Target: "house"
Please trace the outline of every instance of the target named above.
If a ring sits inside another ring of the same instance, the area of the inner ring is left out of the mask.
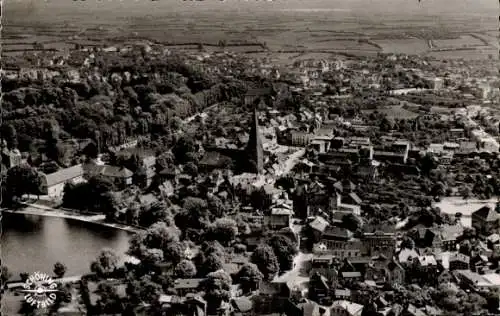
[[[287,301],[287,307],[285,313],[288,316],[318,316],[325,315],[326,309],[315,302],[310,300],[305,299],[301,299],[299,302],[295,303],[291,301]]]
[[[158,299],[158,303],[161,308],[162,312],[168,315],[196,316],[206,316],[207,302],[200,297],[195,295],[189,294],[184,297],[169,295],[161,294]]]
[[[21,164],[22,160],[22,157],[20,151],[16,149],[10,150],[6,148],[4,148],[1,153],[1,160],[2,162],[6,167],[8,169],[12,168]]]
[[[190,293],[197,293],[199,289],[199,287],[201,283],[204,279],[198,278],[193,278],[191,279],[176,279],[175,281],[174,288],[179,296],[183,297]]]
[[[333,293],[333,296],[335,300],[348,300],[351,298],[352,294],[350,290],[348,289],[335,289]]]
[[[81,164],[70,167],[62,169],[50,174],[43,175],[42,193],[52,198],[61,198],[64,191],[64,187],[66,183],[74,183],[72,184],[80,183],[85,181],[84,176],[84,170]]]
[[[231,299],[232,315],[237,316],[248,316],[253,315],[253,303],[249,298],[245,297],[239,297]]]
[[[373,257],[365,272],[365,280],[373,280],[375,283],[383,285],[384,284],[390,284],[393,286],[399,285],[403,285],[405,280],[405,270],[397,261],[393,259],[389,259],[382,255],[378,255],[380,256]]]
[[[322,236],[329,224],[324,218],[320,216],[316,216],[309,224],[308,222],[308,226],[311,230],[314,238],[314,242],[319,242]]]
[[[472,227],[474,227],[478,233],[488,235],[493,233],[497,233],[500,229],[500,214],[495,211],[494,209],[488,206],[485,206],[472,213]]]
[[[372,233],[364,233],[361,240],[363,244],[364,249],[364,253],[368,255],[372,255],[377,253],[382,254],[388,257],[392,257],[395,251],[396,245],[396,237],[394,233],[389,233],[380,231],[376,231]]]
[[[332,305],[330,307],[330,316],[361,316],[363,308],[363,305],[344,300],[340,300],[338,301],[334,301]]]
[[[465,270],[470,268],[470,257],[464,254],[456,252],[452,253],[451,253],[448,260],[449,264],[449,269],[450,271],[457,270]]]
[[[309,298],[321,304],[325,301],[329,299],[330,286],[329,285],[328,279],[324,276],[317,272],[310,277],[309,286]]]
[[[443,225],[440,229],[441,242],[442,246],[442,250],[447,251],[455,251],[457,248],[457,237],[461,236],[463,233],[464,228],[461,224],[458,224],[454,225]]]
[[[427,314],[420,309],[411,304],[410,303],[404,311],[403,310],[402,316],[428,316]]]
[[[311,269],[309,275],[312,276],[317,273],[325,277],[329,280],[333,280],[337,278],[337,271],[333,267],[334,260],[334,256],[330,254],[317,254],[313,256],[311,263]]]
[[[460,281],[460,285],[465,288],[467,288],[478,291],[500,289],[500,274],[496,273],[483,274],[483,275],[473,272],[469,270],[458,270],[454,272]]]
[[[114,184],[120,188],[123,188],[127,186],[132,184],[133,172],[128,169],[124,167],[113,166],[109,165],[98,165],[94,163],[88,163],[83,166],[85,173],[87,177],[100,176],[106,179]]]
[[[353,257],[359,257],[361,254],[362,244],[360,240],[352,237],[353,233],[346,229],[341,228],[337,227],[330,226],[326,228],[319,244],[324,245],[324,252],[333,254],[341,259]],[[313,247],[316,249],[322,249],[317,245],[319,247]]]
[[[403,264],[410,263],[412,263],[414,259],[418,257],[419,255],[417,251],[413,249],[412,249],[402,248],[397,255],[398,261]]]
[[[292,214],[292,210],[287,208],[273,208],[270,215],[266,217],[268,221],[268,226],[273,230],[281,229],[286,227],[290,227],[291,220]]]

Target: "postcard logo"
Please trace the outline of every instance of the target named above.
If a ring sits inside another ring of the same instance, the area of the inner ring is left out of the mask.
[[[30,275],[23,286],[24,290],[20,292],[26,293],[24,297],[27,303],[38,308],[43,308],[47,307],[51,305],[55,302],[56,298],[56,292],[60,292],[57,289],[57,285],[50,276],[44,273],[36,272]]]

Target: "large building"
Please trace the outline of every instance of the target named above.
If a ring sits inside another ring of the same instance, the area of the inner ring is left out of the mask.
[[[264,157],[263,146],[258,124],[258,115],[257,108],[254,108],[252,119],[251,128],[249,138],[245,152],[246,152],[248,159],[248,166],[247,171],[249,172],[261,174],[264,169]]]
[[[61,198],[64,192],[64,188],[67,183],[71,183],[76,184],[84,181],[84,170],[81,164],[66,168],[62,169],[50,174],[44,175],[43,179],[44,183],[43,186],[42,193],[52,198]]]

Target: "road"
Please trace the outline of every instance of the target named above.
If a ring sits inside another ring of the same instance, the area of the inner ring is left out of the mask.
[[[294,258],[293,262],[293,266],[292,270],[288,271],[282,275],[276,277],[272,282],[280,282],[278,283],[286,282],[290,288],[300,287],[309,282],[309,277],[306,271],[307,270],[306,263],[312,260],[313,255],[304,253],[300,251]]]

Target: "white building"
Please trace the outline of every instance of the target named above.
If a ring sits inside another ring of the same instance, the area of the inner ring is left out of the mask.
[[[68,183],[72,183],[74,184],[84,182],[84,170],[81,164],[66,168],[62,169],[50,174],[44,176],[44,193],[52,198],[62,198],[64,190],[64,186]]]

